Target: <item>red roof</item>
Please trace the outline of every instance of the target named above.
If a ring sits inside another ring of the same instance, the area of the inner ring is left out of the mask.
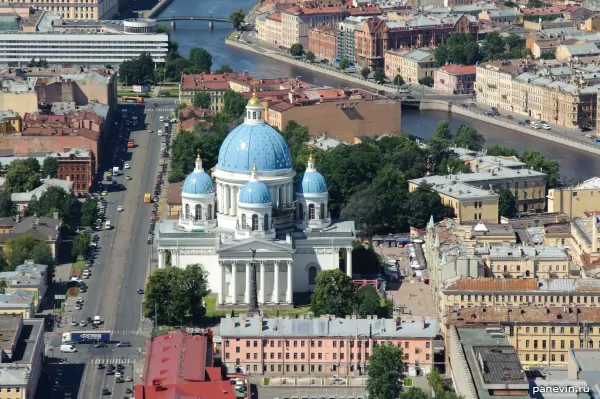
[[[179,332],[156,337],[147,343],[144,372],[142,378],[142,383],[135,386],[135,399],[171,399],[189,397],[200,399],[235,399],[234,387],[227,381],[223,380],[220,368],[212,367],[212,334],[206,335],[191,335],[185,332]]]
[[[521,9],[521,13],[525,15],[553,15],[560,14],[562,10],[558,7],[554,6],[554,7],[532,8],[527,8]]]
[[[452,64],[441,67],[440,70],[446,72],[450,74],[475,74],[476,72],[476,66],[474,65],[463,65]]]
[[[267,15],[267,19],[272,20],[277,22],[281,22],[282,20],[282,16],[281,12],[277,12],[272,14],[271,13],[268,17]]]

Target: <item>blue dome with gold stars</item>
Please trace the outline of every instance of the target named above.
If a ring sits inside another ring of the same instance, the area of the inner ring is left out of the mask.
[[[198,156],[195,163],[196,163],[194,171],[187,176],[182,187],[182,196],[210,195],[215,193],[213,181],[209,174],[205,172],[202,166],[202,161],[198,152]]]
[[[261,172],[265,172],[289,169],[293,167],[289,150],[286,142],[282,135],[276,130],[266,123],[263,122],[258,124],[251,124],[243,123],[230,132],[223,142],[219,152],[217,168],[225,171],[246,173],[251,171],[254,164],[258,167]]]

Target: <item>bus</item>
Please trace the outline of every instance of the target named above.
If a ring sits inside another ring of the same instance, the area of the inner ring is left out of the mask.
[[[143,98],[141,97],[126,96],[122,96],[122,101],[123,101],[127,103],[143,103]]]
[[[151,193],[145,193],[144,196],[144,203],[151,203]]]

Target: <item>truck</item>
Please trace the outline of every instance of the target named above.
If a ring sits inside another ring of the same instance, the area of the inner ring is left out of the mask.
[[[151,203],[151,194],[149,193],[145,193],[144,196],[144,203]]]
[[[120,173],[119,167],[118,166],[114,166],[112,169],[112,175],[114,176],[118,176]]]
[[[80,331],[63,332],[62,337],[62,345],[69,345],[69,343],[78,343],[103,342],[110,342],[112,331],[86,331],[82,330]]]

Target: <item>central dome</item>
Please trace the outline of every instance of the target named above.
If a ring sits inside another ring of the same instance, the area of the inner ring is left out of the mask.
[[[238,126],[228,134],[220,148],[217,167],[222,170],[232,172],[250,172],[254,164],[263,172],[282,170],[289,169],[293,167],[289,150],[286,142],[282,135],[269,125],[263,122],[259,124],[252,124],[244,123]]]

